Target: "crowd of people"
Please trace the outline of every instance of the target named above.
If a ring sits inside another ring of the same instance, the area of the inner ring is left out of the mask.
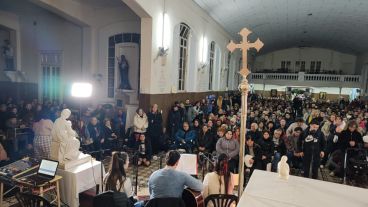
[[[92,151],[103,149],[109,149],[121,151],[121,146],[115,145],[117,140],[122,140],[124,144],[138,153],[138,165],[149,166],[153,157],[163,151],[175,150],[209,156],[215,159],[218,164],[214,167],[215,172],[206,175],[204,184],[205,194],[210,194],[214,188],[219,188],[220,192],[230,192],[234,185],[229,178],[230,174],[238,172],[240,140],[240,119],[241,111],[239,94],[228,94],[224,97],[209,96],[197,102],[186,101],[174,103],[169,113],[166,127],[159,106],[155,103],[146,114],[142,108],[137,109],[131,129],[126,131],[125,123],[126,115],[123,109],[119,109],[108,105],[99,105],[94,108],[85,108],[79,118],[78,111],[71,116],[71,120],[85,150]],[[248,112],[246,128],[245,162],[251,174],[254,169],[277,171],[277,164],[284,155],[288,157],[288,163],[292,168],[301,170],[303,176],[317,178],[319,168],[324,167],[329,168],[331,176],[344,176],[344,157],[346,152],[351,157],[362,156],[361,152],[368,150],[368,138],[367,134],[368,120],[368,103],[358,99],[351,102],[343,100],[336,102],[314,101],[310,99],[302,100],[297,97],[292,101],[288,101],[281,98],[263,98],[255,94],[251,94],[248,99]],[[0,105],[0,132],[5,136],[13,136],[14,129],[28,129],[31,135],[27,139],[25,149],[33,151],[35,156],[39,158],[49,158],[50,150],[52,124],[62,109],[67,108],[67,104],[59,104],[48,102],[42,104],[37,101],[15,103],[11,98]],[[115,172],[116,164],[112,164],[110,175],[114,174],[113,178],[106,178],[108,188],[126,189],[125,183],[129,180],[119,177],[125,177],[125,172]],[[13,144],[7,143],[5,138],[0,145],[1,165],[17,154],[12,149]],[[125,155],[113,155],[112,162],[122,161],[127,162]],[[171,168],[176,165],[179,158],[166,162]],[[222,175],[217,184],[211,180],[216,180],[216,175]],[[126,168],[128,163],[119,168]]]

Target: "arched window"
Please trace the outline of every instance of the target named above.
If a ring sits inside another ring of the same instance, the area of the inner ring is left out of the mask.
[[[214,69],[215,55],[215,43],[213,40],[210,45],[209,58],[210,58],[209,61],[209,85],[208,90],[212,90],[213,88],[213,73]]]
[[[227,57],[227,64],[226,62],[227,66],[226,65],[227,69],[227,73],[226,84],[226,88],[230,87],[229,86],[229,83],[230,69],[231,52],[228,52]]]
[[[181,91],[185,90],[185,85],[188,63],[188,45],[189,41],[190,28],[187,24],[183,23],[180,24],[179,43],[180,43],[179,48],[179,67],[178,90]]]

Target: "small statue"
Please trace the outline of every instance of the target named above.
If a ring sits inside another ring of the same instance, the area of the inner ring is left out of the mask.
[[[288,180],[290,171],[289,165],[287,164],[287,160],[288,160],[287,156],[282,156],[280,161],[278,163],[278,173],[280,178],[283,179]]]
[[[51,159],[59,161],[59,163],[63,164],[67,161],[77,160],[81,152],[79,151],[80,143],[76,136],[76,132],[72,129],[72,125],[71,121],[66,120],[71,116],[71,112],[69,109],[65,109],[61,112],[61,116],[55,121],[51,134],[52,135],[51,154]]]
[[[127,60],[124,55],[121,55],[120,59],[118,56],[117,59],[119,68],[120,76],[120,87],[118,88],[122,89],[131,90],[131,86],[129,82],[129,65]]]

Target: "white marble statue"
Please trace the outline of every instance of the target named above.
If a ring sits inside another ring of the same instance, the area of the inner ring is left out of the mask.
[[[62,164],[68,161],[72,161],[78,159],[81,152],[79,150],[80,145],[80,141],[76,137],[76,132],[72,128],[72,123],[66,119],[71,116],[71,112],[69,109],[65,109],[61,112],[61,116],[55,121],[51,134],[52,135],[51,154],[51,159],[59,161]]]
[[[283,179],[287,180],[289,177],[290,170],[289,166],[287,162],[288,159],[287,156],[282,156],[280,161],[278,163],[277,170],[278,168],[278,173],[280,178]]]

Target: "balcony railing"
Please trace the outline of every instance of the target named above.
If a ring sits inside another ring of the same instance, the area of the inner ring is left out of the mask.
[[[361,75],[340,75],[318,74],[306,74],[302,72],[301,72],[293,74],[289,73],[251,73],[250,76],[250,80],[259,81],[289,81],[310,82],[338,82],[351,83],[355,83],[359,84],[362,80]]]

